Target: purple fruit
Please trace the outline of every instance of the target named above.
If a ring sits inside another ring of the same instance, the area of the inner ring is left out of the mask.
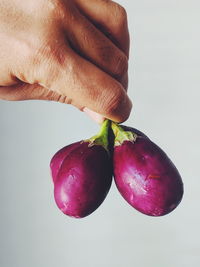
[[[108,143],[107,133],[108,133],[109,122],[107,121],[103,123],[100,134],[85,141],[78,142],[64,148],[55,154],[55,155],[51,161],[51,166],[54,183],[54,196],[57,206],[65,214],[77,218],[81,218],[90,214],[99,207],[104,200],[110,188],[112,181],[112,166],[109,153],[107,149]]]
[[[132,132],[123,130],[122,128],[113,123],[112,122],[112,127],[115,134],[115,145],[113,155],[113,159],[114,177],[117,188],[125,200],[133,207],[144,214],[154,216],[162,216],[174,210],[181,201],[183,194],[183,185],[180,174],[174,165],[165,153],[165,152],[149,139],[144,136],[138,136]]]
[[[79,142],[75,142],[77,143],[74,143],[64,147],[57,152],[53,157],[51,160],[50,165],[51,175],[54,183],[55,183],[57,176],[57,175],[62,164],[67,155],[79,145]]]

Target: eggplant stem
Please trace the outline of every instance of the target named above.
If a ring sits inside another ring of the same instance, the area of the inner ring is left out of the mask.
[[[102,124],[100,130],[98,134],[86,140],[83,141],[88,142],[89,142],[89,146],[98,145],[100,145],[104,147],[107,152],[109,152],[109,147],[108,149],[109,143],[108,138],[108,134],[111,123],[109,119],[108,121],[107,118]]]
[[[116,146],[120,145],[125,141],[129,141],[134,143],[135,142],[137,138],[137,134],[130,131],[126,131],[116,123],[114,122],[112,122],[111,127],[115,136],[115,141],[114,146]]]

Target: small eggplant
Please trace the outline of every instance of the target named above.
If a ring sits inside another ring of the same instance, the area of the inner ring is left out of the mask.
[[[114,179],[117,187],[123,198],[133,207],[144,214],[152,216],[161,216],[169,213],[177,207],[181,200],[183,195],[183,185],[181,177],[178,171],[172,162],[161,148],[160,148],[154,143],[143,133],[135,129],[128,127],[120,126],[112,122],[112,128],[115,135],[113,158]]]
[[[80,142],[75,142],[77,143],[74,143],[64,147],[57,152],[53,157],[51,160],[50,165],[51,174],[53,182],[54,183],[55,183],[57,176],[57,175],[64,160],[74,149],[80,145]]]
[[[105,121],[102,125],[101,130],[99,134],[87,140],[75,143],[65,147],[56,153],[53,157],[50,164],[52,176],[54,183],[54,198],[59,209],[66,215],[77,218],[82,218],[90,214],[98,208],[104,200],[111,186],[112,180],[112,166],[110,156],[108,149],[108,132],[110,125],[110,121]]]

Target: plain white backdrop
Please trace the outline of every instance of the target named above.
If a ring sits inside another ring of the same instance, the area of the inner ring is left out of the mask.
[[[200,266],[200,214],[199,210],[200,196],[200,125],[199,121],[200,77],[199,73],[200,57],[199,16],[200,2],[193,0],[188,1],[170,0],[166,1],[152,0],[122,0],[118,2],[126,7],[128,15],[131,40],[131,49],[129,75],[130,79],[129,88],[129,94],[133,101],[134,105],[132,113],[126,124],[144,131],[149,137],[166,151],[181,173],[185,187],[185,192],[183,200],[179,207],[169,215],[158,218],[149,217],[141,214],[130,207],[118,193],[113,182],[111,190],[106,199],[97,211],[84,219],[78,220],[67,217],[58,210],[53,200],[53,187],[49,172],[49,162],[53,154],[59,149],[67,144],[92,136],[96,133],[99,127],[85,115],[74,108],[63,104],[37,101],[17,102],[0,102],[0,123],[1,127],[0,150],[0,168],[1,172],[0,201],[0,267],[7,267],[117,267],[193,267]]]

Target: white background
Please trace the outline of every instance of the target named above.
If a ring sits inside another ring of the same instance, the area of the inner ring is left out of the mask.
[[[200,127],[199,118],[200,80],[199,70],[200,60],[199,13],[200,5],[199,1],[190,0],[186,1],[172,0],[165,1],[155,0],[123,0],[119,2],[127,8],[131,41],[129,94],[134,104],[133,111],[126,124],[144,131],[150,138],[164,149],[174,162],[179,170],[184,181],[185,191],[183,200],[179,207],[169,215],[158,218],[148,217],[137,212],[124,201],[117,191],[113,182],[111,190],[105,201],[96,212],[84,219],[78,220],[67,217],[58,210],[53,200],[53,187],[49,173],[49,162],[53,154],[64,145],[92,136],[97,132],[98,126],[83,114],[72,107],[62,104],[36,101],[18,102],[0,102],[0,123],[1,127],[0,150],[0,168],[1,172],[0,201],[0,266],[5,267],[115,267],[193,267],[200,266],[200,210],[199,206],[200,200]]]

